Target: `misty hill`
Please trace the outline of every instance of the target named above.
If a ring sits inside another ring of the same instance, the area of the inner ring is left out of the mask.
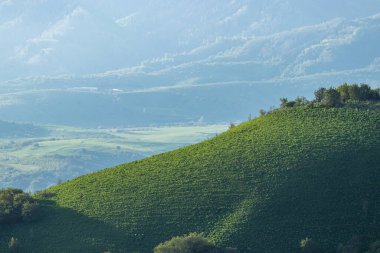
[[[32,124],[21,123],[9,122],[0,120],[0,138],[13,138],[18,137],[16,138],[31,137],[39,137],[44,136],[48,134],[48,130],[42,127],[36,126]]]

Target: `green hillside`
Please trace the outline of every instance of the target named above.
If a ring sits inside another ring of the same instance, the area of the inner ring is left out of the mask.
[[[310,109],[303,106],[296,108],[282,109],[242,124],[216,137],[198,144],[83,176],[48,189],[55,196],[44,199],[44,219],[34,223],[2,226],[0,230],[1,245],[5,249],[10,236],[18,237],[22,252],[152,252],[153,246],[174,236],[194,232],[203,232],[218,245],[236,247],[242,252],[297,252],[300,239],[307,237],[315,239],[325,248],[331,248],[350,239],[354,235],[380,236],[380,113],[379,109],[357,108],[318,108]]]

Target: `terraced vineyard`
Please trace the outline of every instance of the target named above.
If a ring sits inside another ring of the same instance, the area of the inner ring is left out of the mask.
[[[236,247],[242,252],[296,252],[301,239],[311,237],[320,242],[322,248],[334,248],[338,243],[347,241],[354,235],[366,235],[373,237],[380,234],[380,114],[378,109],[360,108],[310,109],[301,107],[277,111],[242,124],[212,139],[177,150],[83,176],[48,189],[53,196],[44,200],[45,217],[41,221],[31,224],[23,224],[2,227],[0,233],[3,248],[12,235],[19,239],[21,250],[29,252],[64,252],[151,252],[155,245],[174,236],[192,232],[203,232],[212,240],[220,245]]]

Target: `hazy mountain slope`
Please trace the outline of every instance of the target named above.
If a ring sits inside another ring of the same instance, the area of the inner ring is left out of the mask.
[[[41,127],[30,124],[17,123],[13,122],[9,122],[0,120],[0,138],[7,139],[9,139],[17,137],[21,138],[24,137],[42,137],[47,135],[48,131],[45,129]]]
[[[46,200],[46,218],[35,224],[3,227],[0,237],[6,238],[12,235],[18,237],[23,249],[32,249],[36,252],[101,252],[107,250],[114,252],[149,252],[156,244],[173,236],[195,231],[207,233],[210,238],[222,244],[254,252],[294,252],[300,239],[310,236],[321,242],[323,246],[334,246],[349,239],[354,234],[379,234],[380,192],[378,185],[380,178],[380,114],[378,110],[356,109],[310,109],[298,108],[278,111],[243,124],[210,140],[198,144],[84,176],[48,189],[52,193],[57,194],[50,200]]]
[[[327,86],[345,82],[366,82],[378,88],[380,83],[380,3],[372,0],[342,0],[338,2],[305,0],[278,1],[250,0],[239,1],[225,0],[193,1],[137,1],[115,0],[110,5],[107,1],[69,0],[57,2],[30,0],[20,3],[14,0],[0,1],[0,37],[5,39],[0,40],[0,116],[2,120],[90,127],[105,126],[143,126],[157,124],[189,123],[203,117],[205,122],[215,123],[245,120],[249,114],[258,115],[259,108],[268,108],[281,96],[291,96],[294,92],[277,87],[295,87],[299,95],[311,97],[314,90],[322,85]]]

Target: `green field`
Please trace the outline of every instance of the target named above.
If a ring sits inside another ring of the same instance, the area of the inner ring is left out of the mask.
[[[323,248],[334,248],[340,243],[344,243],[354,235],[368,236],[373,239],[380,234],[380,116],[379,110],[364,108],[309,109],[301,107],[281,110],[242,124],[216,137],[198,144],[83,176],[48,189],[55,196],[44,200],[44,218],[37,223],[2,226],[1,235],[3,248],[11,236],[18,237],[23,252],[151,252],[155,245],[174,236],[194,232],[203,232],[218,245],[236,247],[242,252],[297,252],[300,239],[311,237],[319,242]]]
[[[11,186],[22,188],[28,191],[35,191],[68,179],[103,168],[108,167],[160,153],[190,144],[204,140],[226,130],[226,125],[183,126],[132,128],[98,129],[85,129],[62,126],[36,126],[7,123],[14,129],[13,125],[18,127],[18,131],[13,130],[9,135],[0,139],[0,188]],[[23,133],[32,128],[39,129],[31,133],[43,133],[29,136]],[[9,126],[3,133],[10,132]]]

